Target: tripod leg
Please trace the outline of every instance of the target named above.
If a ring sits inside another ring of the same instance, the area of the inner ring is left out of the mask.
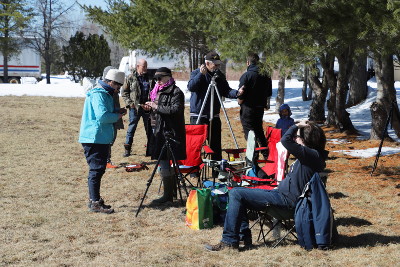
[[[180,198],[182,205],[184,204],[181,190],[182,185],[186,193],[186,196],[190,195],[189,194],[187,189],[186,184],[183,178],[182,174],[179,169],[176,159],[173,153],[172,149],[169,144],[169,141],[168,144],[168,152],[173,164],[174,174],[176,182],[176,186],[178,190]]]
[[[217,87],[215,86],[217,85],[214,85],[216,89],[215,91],[216,91],[219,102],[220,100],[221,107],[224,113],[225,118],[227,122],[229,128],[232,136],[233,137],[236,148],[239,148],[237,142],[236,138],[233,132],[232,127],[230,123],[230,121],[227,115],[223,102]]]
[[[137,211],[135,217],[137,217],[141,209],[145,198],[149,189],[153,179],[158,166],[160,162],[162,156],[166,148],[166,145],[164,145],[161,151],[158,159],[156,164],[148,181],[147,182],[147,186]]]
[[[389,113],[384,130],[382,134],[381,142],[380,143],[377,154],[375,160],[373,168],[370,175],[372,176],[372,175],[375,170],[377,166],[378,161],[381,153],[381,151],[385,136],[387,135],[388,127],[389,124],[391,120],[391,118],[393,114],[393,108],[395,104],[395,102],[393,102],[390,109]]]

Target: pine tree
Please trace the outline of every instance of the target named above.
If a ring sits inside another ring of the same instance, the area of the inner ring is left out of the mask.
[[[32,9],[27,6],[27,1],[23,0],[4,0],[0,2],[0,50],[3,56],[4,74],[4,82],[8,82],[8,60],[14,55],[18,54],[24,44],[22,37],[24,29],[28,27],[28,24],[31,19],[32,15]]]
[[[98,78],[102,76],[104,68],[112,63],[111,62],[110,55],[111,51],[106,40],[103,35],[93,34],[86,36],[81,32],[76,32],[76,34],[70,38],[68,45],[63,47],[64,69],[68,71],[75,81],[79,81],[85,77]]]

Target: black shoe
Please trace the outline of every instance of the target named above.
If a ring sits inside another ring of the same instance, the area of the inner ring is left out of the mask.
[[[106,209],[111,209],[112,206],[110,205],[106,205],[103,199],[101,198],[100,197],[99,201],[98,201],[101,206]],[[94,201],[90,200],[89,200],[88,204],[88,208],[92,207],[91,206],[91,203]]]
[[[229,248],[229,249],[233,249],[237,250],[239,249],[239,245],[237,244],[228,244],[221,241],[221,242],[215,245],[207,244],[205,245],[205,249],[209,251],[220,251]]]
[[[92,212],[96,212],[110,214],[114,212],[114,209],[110,208],[106,208],[101,205],[100,202],[101,201],[92,201],[90,205],[89,210]]]

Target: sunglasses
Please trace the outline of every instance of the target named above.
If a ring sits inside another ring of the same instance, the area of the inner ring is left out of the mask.
[[[154,78],[158,81],[160,81],[164,78],[162,77],[167,77],[165,76],[158,76]]]
[[[114,81],[115,84],[121,87],[124,85],[120,83]]]

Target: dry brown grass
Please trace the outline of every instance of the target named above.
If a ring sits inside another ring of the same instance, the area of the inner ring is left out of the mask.
[[[289,244],[273,249],[259,245],[253,250],[237,253],[230,251],[218,253],[205,252],[202,245],[207,242],[218,242],[222,230],[219,226],[211,230],[193,231],[184,226],[184,208],[178,205],[162,210],[145,207],[136,219],[135,213],[155,162],[144,157],[144,132],[142,124],[138,128],[134,146],[135,154],[128,159],[122,157],[125,130],[120,131],[113,152],[113,159],[116,163],[133,162],[147,162],[150,170],[137,173],[128,173],[122,168],[107,171],[103,179],[102,194],[107,201],[115,207],[116,213],[111,215],[95,214],[87,211],[87,167],[81,147],[77,142],[83,98],[21,97],[0,97],[0,167],[0,205],[1,209],[0,224],[0,266],[221,266],[400,266],[400,250],[399,155],[381,157],[375,176],[368,175],[375,158],[359,159],[332,152],[328,165],[329,172],[328,187],[338,224],[340,239],[335,249],[328,251],[305,251],[297,245]],[[329,145],[328,150],[334,150],[348,148],[377,147],[379,142],[351,140],[351,144]],[[240,145],[244,145],[237,109],[230,109],[229,116]],[[146,204],[157,195],[159,180],[157,176],[151,185]],[[232,140],[225,125],[223,132],[224,147],[232,147]],[[328,138],[345,137],[326,128]],[[399,144],[385,143],[394,146]]]

